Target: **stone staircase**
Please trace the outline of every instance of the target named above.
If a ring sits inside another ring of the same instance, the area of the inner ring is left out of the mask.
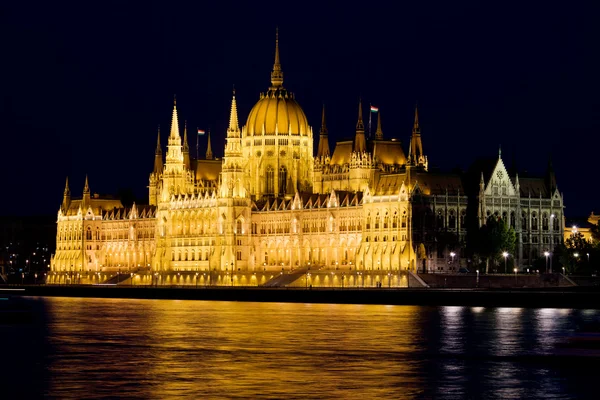
[[[117,274],[112,276],[103,282],[102,283],[102,284],[107,285],[116,285],[121,283],[132,277],[129,273],[120,273],[122,274]]]
[[[291,284],[298,279],[306,275],[308,268],[303,268],[287,273],[279,274],[262,285],[260,286],[267,287],[285,287]]]

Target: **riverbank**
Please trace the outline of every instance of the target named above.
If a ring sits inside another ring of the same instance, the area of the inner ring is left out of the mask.
[[[182,287],[91,286],[87,285],[57,286],[48,285],[0,286],[0,296],[85,297],[108,298],[164,299],[223,301],[264,302],[321,303],[359,304],[417,305],[446,306],[499,307],[535,307],[600,309],[600,291],[587,288],[560,288],[497,290],[455,289],[398,289],[372,288],[318,289],[242,287],[204,287],[194,288]]]

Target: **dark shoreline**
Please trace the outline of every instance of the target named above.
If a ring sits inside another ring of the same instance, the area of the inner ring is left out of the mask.
[[[106,298],[163,299],[221,301],[264,302],[363,304],[495,307],[558,308],[571,308],[600,309],[600,289],[580,287],[572,288],[519,289],[503,290],[443,289],[406,289],[366,288],[324,289],[241,287],[179,287],[83,286],[23,285],[25,286],[0,286],[0,296],[79,297]]]

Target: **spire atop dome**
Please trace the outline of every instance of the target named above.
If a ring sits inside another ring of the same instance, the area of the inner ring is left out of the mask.
[[[208,132],[207,144],[206,157],[207,160],[212,160],[213,158],[213,157],[210,135],[210,129]]]
[[[170,136],[172,138],[179,138],[179,129],[177,112],[176,103],[176,95],[174,98],[174,105],[173,109],[172,120]]]
[[[275,59],[273,69],[271,73],[271,82],[273,87],[281,87],[283,83],[283,73],[281,68],[279,52],[278,28],[276,28],[276,38]]]
[[[378,112],[377,129],[376,128],[375,138],[378,140],[382,140],[383,138],[383,134],[381,126],[381,112]]]

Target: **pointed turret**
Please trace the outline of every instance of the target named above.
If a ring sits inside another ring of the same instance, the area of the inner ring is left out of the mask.
[[[64,189],[62,206],[63,213],[65,213],[69,206],[71,201],[71,195],[68,180],[68,176],[66,179],[65,189]]]
[[[330,152],[328,140],[328,133],[326,125],[325,111],[325,107],[323,104],[322,115],[322,123],[320,133],[318,148],[317,157],[321,157],[325,158],[330,156]]]
[[[240,138],[240,131],[238,119],[237,106],[235,94],[235,88],[233,91],[229,125],[227,132],[227,138]]]
[[[180,137],[178,121],[178,118],[176,104],[176,97],[174,97],[174,105],[172,115],[172,121],[171,125],[170,138],[175,138],[179,139]]]
[[[184,130],[183,147],[183,151],[184,165],[186,169],[190,169],[190,162],[189,149],[187,133],[187,120],[185,120],[184,123]]]
[[[548,165],[546,173],[546,184],[551,196],[553,194],[557,187],[555,172],[554,170],[551,156],[550,156],[548,161]]]
[[[180,164],[180,165],[184,163],[184,156],[183,156],[181,139],[179,131],[178,118],[176,104],[176,96],[174,99],[174,104],[172,116],[172,120],[170,134],[168,140],[168,146],[166,160],[166,164]]]
[[[410,145],[409,150],[408,162],[412,165],[421,167],[427,170],[428,165],[427,159],[423,152],[418,113],[418,108],[419,107],[415,106],[415,112],[414,121]]]
[[[90,191],[88,181],[88,177],[86,173],[84,188],[83,193],[82,208],[84,212],[86,211],[90,204]]]
[[[207,160],[211,160],[213,159],[213,155],[211,146],[210,131],[209,129],[208,134],[207,143],[206,158]]]
[[[160,142],[160,124],[158,127],[157,142],[157,146],[155,152],[155,156],[153,173],[158,174],[162,173],[163,167],[162,150]]]
[[[276,38],[275,59],[273,69],[271,73],[271,79],[272,87],[281,87],[283,83],[283,73],[281,67],[279,54],[278,37],[278,28],[276,28]]]
[[[358,119],[356,127],[356,132],[354,144],[354,151],[362,153],[362,152],[366,151],[366,141],[364,133],[364,126],[362,116],[362,102],[359,98]]]
[[[378,140],[383,140],[383,134],[381,126],[381,112],[378,112],[377,129],[376,128],[375,138]]]

